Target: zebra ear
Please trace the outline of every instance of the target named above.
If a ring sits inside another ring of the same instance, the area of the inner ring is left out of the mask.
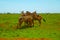
[[[24,11],[21,11],[21,16],[25,16],[25,15]]]
[[[32,12],[35,14],[36,14],[36,11]]]
[[[28,11],[26,11],[26,13],[31,13]]]

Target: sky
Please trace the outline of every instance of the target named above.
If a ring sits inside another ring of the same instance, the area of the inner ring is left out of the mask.
[[[0,0],[0,13],[4,13],[8,12],[15,13],[20,13],[22,11],[26,12],[27,11],[34,12],[35,11],[39,13],[60,13],[60,0]]]

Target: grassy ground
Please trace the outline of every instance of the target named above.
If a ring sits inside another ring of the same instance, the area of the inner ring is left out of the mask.
[[[60,39],[60,14],[41,14],[43,16],[43,18],[45,18],[46,19],[46,22],[45,22],[42,20],[42,22],[40,26],[38,24],[39,24],[38,21],[35,21],[34,27],[31,27],[31,28],[30,27],[27,28],[26,26],[23,26],[24,24],[22,26],[23,28],[22,29],[16,29],[16,26],[18,22],[18,19],[20,15],[19,14],[0,14],[0,38],[15,38],[15,37],[19,37],[19,38],[51,38],[55,40],[59,40]],[[25,28],[24,28],[25,27]]]

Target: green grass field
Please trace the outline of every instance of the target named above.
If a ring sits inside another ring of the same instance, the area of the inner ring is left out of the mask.
[[[45,23],[42,19],[42,22],[40,26],[37,24],[39,24],[38,21],[35,21],[34,27],[30,27],[32,28],[28,27],[28,28],[25,26],[24,25],[23,23],[22,26],[23,27],[26,27],[21,29],[16,29],[16,26],[18,22],[18,19],[20,15],[18,14],[0,14],[0,38],[12,38],[16,37],[23,38],[51,38],[55,40],[59,40],[60,38],[60,14],[47,14],[49,15],[45,14],[41,14],[42,17],[46,19],[46,21]]]

